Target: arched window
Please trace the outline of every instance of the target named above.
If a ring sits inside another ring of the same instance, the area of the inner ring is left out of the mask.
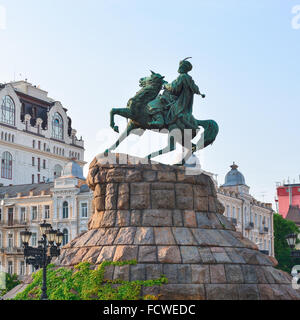
[[[62,166],[61,166],[57,164],[56,166],[55,164],[54,171],[54,179],[61,177],[63,169]]]
[[[1,167],[1,177],[5,179],[12,179],[12,156],[9,152],[5,152],[2,154]]]
[[[15,124],[15,105],[11,97],[10,96],[6,96],[2,98],[1,107],[0,122],[10,125],[14,126]]]
[[[67,219],[69,216],[69,206],[67,201],[66,201],[64,202],[63,203],[63,219]]]
[[[63,231],[63,244],[62,242],[63,246],[67,244],[69,241],[69,236],[68,231],[69,230],[65,229]]]
[[[63,140],[63,120],[60,114],[59,113],[55,113],[53,117],[52,124],[52,136],[54,139]]]

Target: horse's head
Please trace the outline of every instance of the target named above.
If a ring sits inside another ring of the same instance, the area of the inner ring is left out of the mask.
[[[151,70],[151,74],[149,77],[145,77],[140,79],[140,85],[141,87],[154,86],[159,86],[161,87],[167,82],[163,80],[166,77],[159,75],[161,74],[156,73],[152,71]]]

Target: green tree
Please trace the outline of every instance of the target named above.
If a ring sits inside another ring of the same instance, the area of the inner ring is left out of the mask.
[[[292,221],[285,219],[279,214],[274,214],[274,241],[275,257],[278,262],[277,268],[290,273],[292,268],[295,264],[299,264],[300,261],[291,258],[291,250],[288,245],[286,239],[286,235],[293,233],[299,233],[299,229],[296,224]]]
[[[0,290],[0,296],[2,296],[4,295],[15,287],[21,283],[18,279],[18,276],[16,274],[12,274],[6,273],[6,288],[2,290]]]

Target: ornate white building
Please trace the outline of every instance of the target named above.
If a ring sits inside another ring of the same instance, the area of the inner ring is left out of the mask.
[[[82,173],[82,169],[75,161],[71,161],[65,166],[62,176],[49,183],[31,184],[0,187],[0,266],[7,272],[12,274],[15,273],[21,277],[30,274],[33,270],[31,266],[26,266],[24,258],[20,234],[26,228],[32,232],[31,242],[30,245],[36,247],[41,237],[39,225],[45,220],[52,225],[53,229],[60,229],[64,234],[63,245],[67,243],[80,234],[87,231],[87,224],[92,212],[91,204],[93,195],[86,184]]]
[[[0,84],[0,148],[1,168],[0,183],[4,185],[12,185],[36,183],[53,181],[53,177],[60,177],[63,168],[72,158],[76,159],[80,166],[84,167],[84,143],[82,139],[77,139],[76,134],[76,130],[72,128],[71,120],[67,115],[67,109],[63,107],[61,103],[48,97],[47,92],[25,81],[18,81],[5,84]]]
[[[237,230],[241,232],[245,237],[256,243],[260,250],[269,255],[274,256],[274,241],[273,218],[273,213],[272,204],[268,203],[263,203],[256,200],[249,192],[250,187],[246,185],[244,176],[238,169],[237,171],[238,165],[233,164],[230,171],[226,175],[224,184],[218,188],[218,197],[225,207],[225,216],[229,218],[236,226]]]

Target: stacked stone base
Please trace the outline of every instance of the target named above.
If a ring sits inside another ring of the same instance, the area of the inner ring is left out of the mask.
[[[106,159],[100,157],[91,163],[87,182],[94,192],[94,213],[89,222],[89,231],[75,239],[62,249],[62,253],[57,262],[61,266],[73,266],[83,261],[87,261],[96,266],[105,261],[115,261],[136,260],[138,265],[110,266],[106,268],[105,279],[142,280],[155,279],[164,274],[168,279],[168,284],[150,288],[144,287],[142,295],[151,294],[159,295],[160,299],[192,299],[201,300],[232,299],[237,300],[272,299],[300,299],[300,293],[292,289],[291,278],[288,274],[274,268],[276,260],[259,252],[257,246],[237,232],[232,224],[223,216],[224,208],[217,198],[214,184],[209,176],[203,174],[195,176],[186,176],[184,168],[159,164],[140,164],[127,162],[126,164],[106,164]]]

